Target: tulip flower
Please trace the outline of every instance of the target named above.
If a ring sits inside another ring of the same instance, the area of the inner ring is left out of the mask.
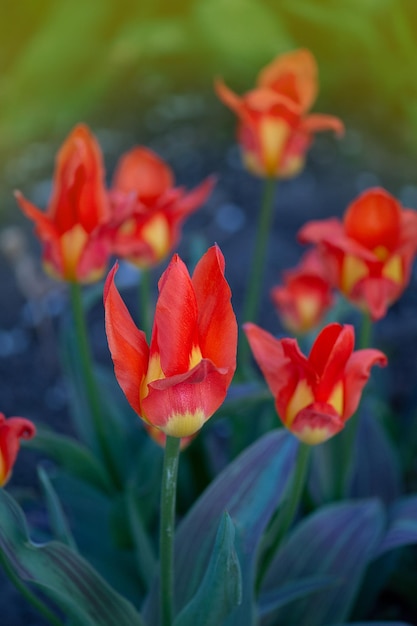
[[[99,279],[105,271],[109,254],[109,246],[101,232],[101,226],[110,218],[110,208],[104,184],[104,169],[99,145],[89,129],[84,125],[80,124],[73,129],[58,153],[53,181],[52,193],[46,214],[41,211],[24,197],[20,192],[15,193],[17,200],[24,214],[35,222],[37,234],[43,244],[43,260],[46,271],[55,278],[73,282],[88,283]]]
[[[343,429],[346,421],[353,415],[359,404],[363,388],[369,378],[371,366],[376,365],[386,366],[387,360],[383,353],[374,349],[354,350],[354,329],[351,325],[329,324],[323,329],[316,339],[307,358],[301,351],[295,339],[284,338],[279,340],[252,323],[243,326],[256,361],[260,368],[275,399],[276,410],[284,425],[297,437],[306,444],[315,445],[325,441]]]
[[[0,413],[0,486],[4,486],[10,478],[20,447],[20,439],[30,439],[35,435],[36,431],[34,424],[30,421],[24,418],[18,417],[12,417],[7,420],[3,413]]]
[[[383,317],[391,304],[398,299],[409,282],[412,264],[417,250],[417,213],[410,209],[404,209],[396,199],[382,188],[373,188],[361,194],[348,208],[342,221],[335,218],[307,223],[299,232],[299,240],[303,243],[312,243],[318,245],[325,256],[335,284],[352,303],[368,313],[374,321]]]
[[[214,184],[214,178],[208,178],[191,192],[186,193],[183,188],[174,188],[174,176],[170,167],[152,151],[144,147],[136,147],[122,156],[116,169],[110,194],[113,214],[111,225],[113,253],[132,262],[143,269],[154,266],[163,260],[177,243],[180,236],[180,230],[183,220],[205,202]]]
[[[304,333],[318,325],[333,303],[332,287],[329,281],[328,272],[322,258],[317,249],[313,249],[306,254],[295,269],[284,273],[284,284],[273,288],[271,292],[271,296],[283,323],[292,333]]]
[[[224,275],[224,258],[219,248],[215,245],[200,259],[191,278],[185,265],[176,254],[159,281],[159,295],[156,306],[151,342],[149,347],[144,333],[136,327],[123,302],[114,282],[116,267],[110,272],[105,285],[104,298],[107,337],[115,369],[115,375],[131,406],[144,421],[173,437],[188,437],[197,432],[223,402],[234,373],[236,364],[237,324],[230,300],[231,292]]]
[[[238,142],[241,148],[244,164],[251,173],[263,177],[289,178],[298,174],[303,167],[307,151],[311,144],[315,133],[319,131],[332,130],[340,136],[344,131],[343,123],[337,118],[329,115],[307,114],[316,98],[318,89],[317,64],[312,54],[307,49],[300,49],[279,56],[259,73],[255,88],[241,97],[237,95],[220,80],[215,81],[215,87],[218,97],[231,109],[235,112],[239,119],[238,134]]]

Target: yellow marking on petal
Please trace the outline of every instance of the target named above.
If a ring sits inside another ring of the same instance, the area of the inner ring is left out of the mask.
[[[242,148],[242,158],[244,166],[251,174],[261,177],[264,177],[266,173],[263,167],[259,161],[258,155],[253,152],[250,152]]]
[[[155,256],[156,260],[162,260],[168,252],[170,247],[170,230],[168,222],[164,215],[159,213],[149,220],[142,230],[142,236],[144,240],[152,249]]]
[[[62,260],[63,262],[63,278],[70,280],[77,280],[77,267],[84,249],[88,240],[88,235],[84,229],[80,224],[76,224],[72,229],[64,233],[60,239]]]
[[[389,251],[385,246],[381,245],[374,248],[373,252],[377,258],[381,261],[385,261],[388,257],[389,255]]]
[[[261,150],[266,173],[268,176],[275,176],[279,175],[279,165],[282,157],[283,149],[290,133],[290,128],[288,124],[281,119],[267,116],[261,120],[259,129]]]
[[[288,403],[284,422],[287,427],[290,428],[295,418],[300,411],[314,402],[314,396],[311,388],[305,379],[304,379],[299,382],[289,403]]]
[[[343,260],[341,274],[341,283],[340,288],[343,293],[349,295],[352,290],[359,280],[367,276],[369,273],[366,263],[354,256],[350,255],[346,255]]]
[[[400,256],[394,254],[387,262],[384,266],[382,270],[382,276],[391,280],[399,284],[403,284],[404,280],[403,266],[402,261]]]
[[[155,354],[150,358],[147,373],[143,379],[140,386],[140,397],[141,401],[148,396],[149,393],[148,384],[154,381],[164,379],[165,375],[162,369],[161,365],[160,354]]]
[[[326,402],[333,407],[340,416],[342,416],[344,411],[344,388],[343,381],[339,381],[335,386],[330,396]]]
[[[189,368],[190,370],[201,362],[202,358],[202,354],[199,346],[193,346],[192,351],[190,355],[189,362]]]
[[[130,218],[123,222],[119,229],[119,234],[126,236],[132,235],[135,231],[136,223],[134,219]]]
[[[303,296],[298,298],[297,303],[297,309],[299,317],[299,330],[303,332],[311,328],[316,322],[317,318],[320,308],[321,303],[317,297],[311,296]]]
[[[172,414],[162,429],[165,434],[174,437],[186,437],[194,434],[201,429],[207,418],[203,410],[198,408],[194,413],[188,412],[181,414]]]
[[[300,173],[304,166],[305,162],[305,157],[303,153],[302,155],[296,156],[294,155],[290,157],[285,159],[285,163],[280,167],[279,174],[279,178],[286,179],[294,177]]]
[[[294,432],[298,439],[304,443],[311,446],[316,445],[322,443],[331,437],[335,433],[331,433],[328,429],[324,427],[320,428],[312,428],[307,426],[300,432]]]

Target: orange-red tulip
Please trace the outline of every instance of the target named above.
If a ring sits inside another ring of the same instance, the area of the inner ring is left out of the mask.
[[[284,284],[273,288],[271,292],[271,296],[283,323],[290,331],[298,334],[307,332],[319,324],[333,303],[332,287],[330,283],[327,269],[322,257],[317,250],[313,249],[305,254],[297,267],[284,273]]]
[[[275,399],[275,406],[278,414],[284,425],[302,441],[310,445],[316,445],[330,438],[343,429],[345,423],[355,412],[360,401],[362,390],[369,377],[371,367],[376,364],[383,366],[388,362],[383,352],[373,349],[369,349],[354,351],[354,329],[351,325],[330,324],[321,331],[312,347],[308,358],[301,352],[296,340],[287,338],[279,340],[252,323],[244,324],[244,329],[256,360]]]
[[[176,244],[180,236],[180,230],[183,220],[205,202],[215,182],[211,176],[191,192],[186,193],[184,188],[174,188],[174,176],[170,167],[152,151],[144,147],[136,147],[122,156],[116,169],[110,195],[113,213],[111,228],[112,236],[112,248],[115,255],[126,259],[143,268],[154,266],[164,259]]]
[[[3,413],[0,413],[0,486],[4,486],[10,478],[20,447],[20,439],[30,439],[35,435],[36,431],[34,424],[27,419],[19,417],[12,417],[7,420]]]
[[[278,56],[259,73],[255,88],[241,97],[232,92],[220,79],[214,83],[218,97],[239,117],[238,138],[245,166],[253,174],[266,177],[289,178],[299,173],[303,167],[307,151],[313,139],[315,131],[332,130],[340,136],[344,131],[343,123],[337,118],[325,114],[307,114],[316,98],[318,89],[317,66],[315,59],[308,50],[301,49]]]
[[[404,209],[396,199],[382,188],[373,188],[361,194],[347,209],[343,222],[335,218],[307,223],[299,232],[300,242],[318,244],[326,257],[326,261],[333,274],[333,281],[343,294],[353,303],[370,314],[373,320],[378,320],[385,315],[388,307],[399,298],[409,281],[411,268],[417,249],[417,213],[410,209]]]
[[[116,377],[130,404],[142,419],[170,436],[187,437],[197,432],[223,402],[236,368],[237,324],[230,300],[231,292],[224,275],[224,259],[219,247],[213,246],[199,261],[191,278],[185,265],[176,254],[159,281],[159,295],[156,306],[151,342],[149,347],[144,333],[136,327],[122,300],[114,282],[116,266],[107,277],[104,293],[107,337],[114,364]]]
[[[16,197],[21,208],[26,215],[35,222],[37,234],[43,244],[43,260],[46,271],[56,278],[64,280],[85,283],[98,280],[105,271],[109,255],[109,246],[101,234],[100,226],[110,218],[109,204],[104,184],[104,171],[100,147],[88,128],[84,125],[78,125],[72,131],[57,154],[52,193],[46,214],[41,211],[18,192]]]

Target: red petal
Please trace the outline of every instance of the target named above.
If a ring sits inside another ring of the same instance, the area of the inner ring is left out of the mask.
[[[348,208],[344,217],[345,234],[372,251],[381,245],[391,251],[397,246],[400,236],[402,206],[387,192],[381,188],[375,188],[362,193]]]
[[[117,263],[109,274],[105,283],[104,292],[105,323],[108,342],[114,365],[116,377],[132,408],[141,416],[140,401],[140,385],[147,371],[149,358],[149,350],[146,340],[145,334],[136,327],[114,283],[114,278],[117,268]]]
[[[342,378],[345,366],[353,351],[354,345],[354,331],[353,326],[334,323],[328,325],[320,332],[313,345],[308,359],[310,364],[319,377],[318,384],[315,390],[315,396],[318,401],[327,401],[328,397],[337,381]]]
[[[211,176],[189,192],[183,195],[175,204],[174,210],[176,218],[180,217],[184,218],[205,203],[213,188],[216,182],[216,176]]]
[[[351,417],[356,410],[359,404],[361,398],[362,390],[369,378],[372,365],[378,365],[382,367],[386,366],[388,361],[386,356],[381,351],[373,349],[365,349],[356,351],[352,354],[345,368],[345,405],[343,418],[345,421]]]
[[[198,312],[196,298],[192,282],[185,264],[176,254],[159,281],[159,288],[160,292],[156,306],[155,312],[154,331],[151,343],[151,356],[156,352],[160,354],[161,366],[166,377],[172,376],[186,372],[190,369],[190,358],[193,347],[198,346],[198,330],[197,326]]]
[[[293,422],[290,430],[302,441],[310,445],[315,445],[323,442],[330,438],[342,430],[344,426],[344,422],[332,406],[323,402],[316,402],[303,409],[298,413]]]
[[[275,338],[269,333],[251,323],[245,323],[243,328],[248,340],[255,359],[259,366],[274,397],[279,399],[279,404],[284,408],[277,411],[281,415],[285,415],[285,409],[293,393],[299,379],[299,363],[294,364],[291,358],[284,351],[283,340],[279,340]],[[296,345],[296,341],[288,339],[285,344],[287,349],[292,341]]]
[[[317,73],[318,73],[317,65],[314,57],[308,49],[299,49],[278,56],[259,73],[257,84],[262,87],[267,87],[278,91],[287,92],[300,103],[304,111],[308,110],[316,99],[318,87]],[[291,90],[288,92],[288,76],[292,76],[295,84],[290,84]]]
[[[312,114],[303,118],[300,128],[300,131],[308,133],[313,133],[330,130],[334,132],[339,137],[343,136],[345,129],[343,122],[337,117],[325,114]]]
[[[20,207],[26,216],[35,223],[38,234],[43,241],[52,240],[59,240],[59,235],[54,224],[48,216],[29,201],[26,199],[20,191],[16,191],[14,195]]]
[[[236,365],[237,333],[237,324],[231,303],[231,293],[230,288],[224,276],[224,258],[218,246],[212,246],[201,259],[194,270],[192,281],[196,297],[198,309],[198,322],[199,344],[203,357],[208,358],[219,367],[228,368],[228,380],[231,381]]]
[[[174,178],[171,168],[157,155],[152,151],[144,147],[137,146],[123,155],[119,160],[113,180],[113,187],[117,190],[127,193],[135,191],[140,198],[146,202],[153,201],[164,193],[174,185]]]
[[[87,126],[80,124],[74,128],[62,146],[57,155],[52,194],[48,207],[48,215],[54,222],[58,232],[62,234],[71,228],[79,222],[87,233],[91,233],[98,225],[103,223],[110,218],[110,208],[104,183],[104,166],[100,147],[97,141]]]
[[[29,439],[36,435],[36,429],[33,423],[25,418],[13,417],[5,419],[3,414],[0,414],[1,418],[0,425],[0,451],[1,457],[0,465],[3,470],[0,480],[0,485],[4,485],[7,481],[9,477],[17,456],[20,446],[20,439]]]

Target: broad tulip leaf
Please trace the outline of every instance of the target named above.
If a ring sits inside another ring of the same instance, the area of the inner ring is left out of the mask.
[[[203,580],[212,552],[219,520],[227,510],[236,528],[235,547],[239,558],[242,576],[242,602],[224,623],[228,626],[252,626],[255,620],[255,607],[253,595],[257,547],[270,518],[280,502],[294,465],[297,447],[296,439],[287,432],[281,429],[270,432],[247,449],[216,478],[197,501],[180,525],[176,537],[175,566],[175,598],[179,612],[191,600]],[[158,623],[158,586],[156,581],[152,589],[144,611],[145,619],[150,623]]]
[[[301,580],[312,576],[333,578],[335,585],[289,604],[262,620],[262,626],[293,623],[299,626],[319,626],[341,622],[347,618],[367,565],[373,558],[383,533],[384,517],[382,506],[376,499],[356,502],[348,502],[324,507],[301,522],[293,531],[275,558],[265,578],[262,593],[268,593],[294,581]]]
[[[241,575],[239,560],[234,546],[235,532],[234,523],[226,512],[220,522],[212,554],[204,577],[196,593],[188,604],[184,608],[174,621],[174,626],[219,626],[223,621],[242,600]]]
[[[110,488],[108,479],[104,469],[96,458],[85,446],[74,439],[65,435],[55,433],[45,428],[38,426],[36,437],[25,443],[26,446],[41,451],[47,455],[70,474],[86,483],[103,492],[109,492]]]
[[[279,608],[294,600],[304,597],[312,593],[326,589],[338,583],[333,578],[327,577],[315,577],[311,577],[287,584],[284,584],[279,590],[261,594],[258,600],[259,606],[259,613],[262,618],[274,612]]]
[[[36,545],[29,540],[24,516],[21,510],[12,498],[3,489],[0,493],[0,548],[10,567],[16,576],[39,587],[77,623],[87,626],[145,626],[142,618],[130,603],[112,589],[85,560],[65,545],[58,542],[52,542],[42,545]]]
[[[351,472],[348,483],[346,497],[356,499],[370,497],[378,497],[387,504],[398,498],[402,492],[399,460],[395,449],[384,430],[383,426],[378,418],[375,403],[370,408],[369,401],[361,412],[352,460]]]
[[[395,548],[417,543],[417,496],[409,496],[401,499],[394,503],[388,512],[388,529],[378,549],[376,556],[380,556],[386,552]]]

